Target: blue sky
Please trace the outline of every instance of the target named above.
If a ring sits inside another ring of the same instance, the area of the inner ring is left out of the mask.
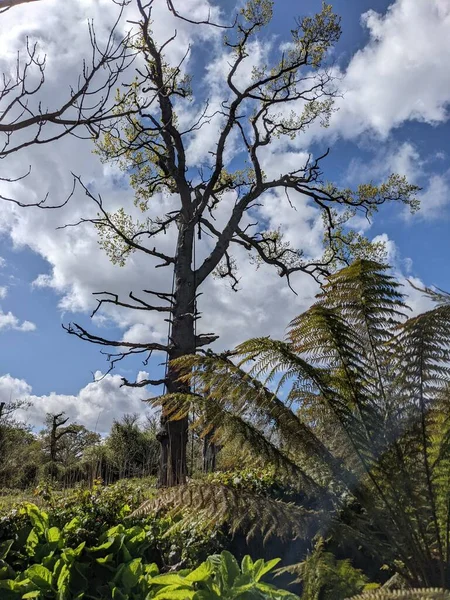
[[[387,242],[391,262],[399,278],[450,289],[449,259],[450,155],[450,128],[448,108],[450,98],[450,42],[450,8],[446,0],[361,0],[332,2],[334,10],[342,17],[342,37],[330,58],[341,75],[343,94],[328,131],[310,131],[288,151],[318,153],[330,146],[331,152],[324,166],[325,178],[348,187],[370,179],[376,182],[396,170],[421,187],[423,210],[411,218],[396,206],[382,209],[366,233],[370,239],[380,235]],[[20,210],[8,204],[0,207],[0,400],[21,397],[31,398],[34,405],[28,417],[36,425],[45,411],[65,410],[71,417],[92,427],[108,428],[114,416],[141,409],[146,392],[120,388],[120,374],[132,379],[140,370],[156,375],[163,357],[154,357],[146,367],[139,360],[127,361],[99,383],[93,383],[93,373],[104,374],[108,364],[97,348],[66,334],[60,324],[75,321],[88,325],[93,306],[92,292],[106,290],[127,294],[130,289],[139,289],[143,279],[165,287],[171,276],[134,257],[123,269],[111,265],[98,246],[94,231],[86,229],[56,231],[56,227],[90,210],[80,194],[65,211]],[[77,0],[63,10],[57,0],[18,7],[0,17],[0,70],[9,70],[26,34],[38,40],[49,57],[49,75],[43,102],[56,102],[75,78],[86,46],[86,18],[94,17],[101,38],[114,18],[115,5],[109,0]],[[242,292],[234,295],[222,281],[210,281],[204,289],[202,330],[221,333],[221,345],[227,347],[253,335],[269,334],[281,337],[288,321],[312,302],[316,289],[313,283],[301,277],[297,283],[298,298],[291,295],[279,278],[264,269],[258,271],[244,262],[240,266]],[[41,197],[48,191],[56,203],[71,186],[71,169],[105,195],[114,207],[131,198],[130,192],[116,187],[116,174],[93,157],[89,144],[65,138],[61,143],[22,152],[0,167],[14,170],[31,163],[34,175],[12,189],[17,198]],[[204,88],[218,94],[203,68],[220,69],[220,58],[213,40],[199,37],[188,24],[178,24],[180,48],[174,48],[174,57],[191,40],[194,49],[188,69]],[[160,321],[141,322],[134,317],[108,312],[90,328],[112,338],[164,339],[167,325]],[[265,37],[258,38],[258,51],[286,40],[296,16],[317,12],[322,3],[315,0],[296,2],[276,0],[273,19]],[[273,226],[279,217],[288,236],[307,240],[306,213],[292,217],[270,205],[265,213]],[[163,36],[175,26],[160,4],[154,15]],[[192,165],[205,160],[202,146],[215,137],[212,132],[192,146]],[[415,310],[425,309],[428,304],[415,292],[410,300]],[[207,0],[193,0],[193,11],[203,9]]]

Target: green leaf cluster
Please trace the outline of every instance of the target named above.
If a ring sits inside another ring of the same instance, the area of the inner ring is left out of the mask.
[[[152,545],[151,533],[144,527],[137,524],[129,527],[119,524],[107,530],[94,546],[87,546],[84,541],[75,547],[67,546],[68,535],[79,527],[79,519],[75,517],[62,528],[50,526],[49,515],[32,504],[27,504],[26,511],[32,526],[24,540],[6,540],[0,546],[0,597],[4,600],[47,599],[62,600],[149,600],[154,597],[163,600],[213,600],[217,598],[278,598],[286,598],[295,600],[296,596],[263,582],[262,578],[274,568],[278,560],[266,562],[262,559],[255,562],[247,555],[240,566],[234,557],[227,551],[209,557],[196,568],[161,574],[156,564],[146,560],[148,548]]]

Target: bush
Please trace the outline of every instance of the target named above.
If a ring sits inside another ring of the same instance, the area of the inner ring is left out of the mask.
[[[35,490],[36,498],[48,508],[49,525],[62,530],[67,523],[76,520],[77,526],[66,532],[66,541],[72,548],[83,542],[88,545],[94,545],[108,529],[120,523],[130,527],[135,525],[145,527],[147,534],[152,540],[152,549],[151,560],[164,570],[174,566],[192,567],[209,555],[224,549],[228,545],[225,536],[216,528],[209,526],[199,520],[187,526],[181,522],[181,517],[172,517],[168,515],[150,515],[144,518],[129,518],[132,511],[153,494],[152,479],[149,482],[126,480],[107,487],[97,482],[92,489],[76,489],[65,495],[57,491],[47,481]],[[28,514],[27,503],[17,505],[0,519],[0,542],[11,539],[20,539],[23,544],[32,527]]]
[[[238,470],[217,471],[209,474],[205,477],[209,483],[221,484],[239,490],[285,500],[298,500],[300,494],[298,490],[277,475],[273,467],[267,467],[263,468],[242,468]]]
[[[294,595],[263,582],[261,578],[274,568],[278,560],[266,563],[261,559],[255,562],[247,555],[240,566],[232,555],[226,551],[209,557],[196,568],[160,575],[158,567],[152,560],[152,550],[154,535],[149,525],[117,525],[105,531],[99,538],[97,544],[88,546],[84,541],[75,546],[76,532],[80,527],[80,517],[75,517],[61,528],[52,525],[49,515],[32,504],[26,504],[22,510],[30,526],[18,532],[14,538],[0,543],[0,595],[3,600],[17,600],[27,598],[65,600],[80,600],[85,597],[94,600],[122,600],[177,599],[212,600],[216,598],[242,598],[245,591],[245,598],[278,598],[297,599]]]

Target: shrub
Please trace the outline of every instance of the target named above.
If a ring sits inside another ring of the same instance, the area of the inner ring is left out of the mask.
[[[266,562],[261,559],[255,562],[248,556],[244,557],[241,567],[229,552],[223,552],[209,557],[193,570],[187,569],[161,575],[157,565],[151,561],[153,533],[149,526],[133,525],[129,527],[120,524],[110,528],[101,535],[96,545],[88,546],[84,541],[76,546],[71,545],[72,535],[80,526],[79,517],[75,517],[62,528],[51,525],[49,515],[31,503],[23,508],[31,525],[25,539],[17,538],[3,541],[0,545],[0,595],[3,600],[17,600],[26,598],[68,600],[80,600],[85,597],[94,600],[148,600],[152,598],[171,600],[212,600],[218,598],[249,598],[285,598],[295,600],[296,596],[262,581],[262,577],[270,572],[276,565],[278,560]]]

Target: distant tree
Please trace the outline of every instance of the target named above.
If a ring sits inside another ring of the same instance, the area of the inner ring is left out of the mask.
[[[11,487],[30,487],[36,483],[42,462],[42,449],[39,442],[26,423],[16,418],[17,410],[27,410],[29,404],[26,400],[0,402],[0,486]]]
[[[88,430],[84,425],[73,424],[70,426],[71,434],[64,437],[60,440],[60,445],[58,453],[58,457],[62,465],[66,468],[75,466],[83,457],[87,449],[100,443],[101,439],[100,434]]]
[[[19,422],[14,418],[16,411],[26,409],[29,405],[28,401],[20,400],[14,401],[10,400],[9,402],[3,401],[0,402],[0,462],[5,459],[7,454],[6,443],[7,432],[12,428],[17,427],[24,427],[25,425]]]
[[[154,426],[142,429],[139,424],[139,415],[135,414],[125,414],[120,421],[114,420],[110,433],[107,438],[105,444],[108,459],[116,472],[118,478],[138,477],[156,474],[158,462],[159,450],[159,445],[156,438]]]
[[[41,433],[43,441],[44,451],[47,456],[47,466],[49,475],[55,479],[58,475],[58,467],[62,462],[62,455],[67,437],[75,437],[77,434],[77,425],[66,426],[70,417],[65,417],[63,412],[56,414],[48,413],[45,420],[46,427]]]

